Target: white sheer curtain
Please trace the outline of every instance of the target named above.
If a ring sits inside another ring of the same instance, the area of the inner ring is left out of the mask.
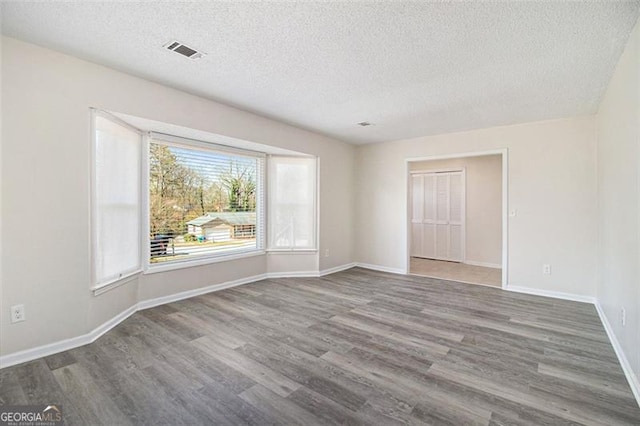
[[[141,166],[141,154],[142,138],[141,133],[96,113],[94,117],[95,142],[94,153],[93,221],[94,237],[93,251],[94,265],[94,279],[96,285],[105,284],[141,269]]]
[[[316,192],[316,159],[307,157],[288,157],[270,156],[268,170],[268,188],[269,210],[268,214],[269,228],[269,248],[274,249],[286,249],[295,250],[316,248],[316,222],[317,212],[316,201],[317,197]]]

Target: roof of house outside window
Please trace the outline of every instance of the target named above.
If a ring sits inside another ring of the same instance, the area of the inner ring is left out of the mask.
[[[220,221],[226,224],[235,226],[240,225],[256,225],[256,212],[209,212],[204,215],[187,222],[187,225],[203,226],[216,221]]]

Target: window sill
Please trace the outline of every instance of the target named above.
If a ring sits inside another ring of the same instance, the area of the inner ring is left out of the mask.
[[[111,290],[137,279],[139,275],[144,271],[138,270],[124,276],[108,282],[97,285],[91,288],[94,296],[98,296]]]
[[[318,253],[318,249],[268,249],[270,250],[266,250],[267,254],[302,254],[311,254]]]
[[[261,249],[261,250],[246,251],[222,256],[208,257],[190,260],[186,260],[171,262],[160,264],[148,265],[144,272],[145,275],[158,273],[194,267],[241,259],[264,255],[265,251]]]

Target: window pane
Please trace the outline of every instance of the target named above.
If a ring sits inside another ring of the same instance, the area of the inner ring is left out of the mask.
[[[208,256],[225,255],[262,248],[258,238],[260,231],[259,213],[262,157],[238,155],[164,142],[156,140],[151,143],[149,162],[150,172],[149,191],[150,213],[150,263],[156,263],[185,260]]]
[[[141,137],[138,133],[100,116],[95,116],[96,141],[95,152],[94,222],[95,229],[95,279],[97,284],[112,280],[141,267],[140,254],[140,211]]]
[[[310,158],[271,157],[269,168],[269,186],[270,208],[269,214],[270,226],[270,248],[304,249],[315,248],[315,242],[316,228],[315,224],[316,212],[316,159]]]

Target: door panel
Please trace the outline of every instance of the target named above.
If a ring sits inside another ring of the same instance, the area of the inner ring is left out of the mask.
[[[449,259],[449,224],[437,224],[436,227],[435,243],[436,249],[435,257],[439,259]]]
[[[423,224],[423,234],[422,257],[431,258],[435,258],[436,254],[435,244],[436,240],[435,237],[436,231],[435,233],[436,225],[434,224]]]
[[[449,221],[452,223],[461,224],[463,215],[462,214],[463,202],[462,193],[463,189],[462,184],[462,173],[452,173],[450,176],[450,191],[449,200],[450,198],[449,207],[450,205],[449,214]]]
[[[434,174],[428,174],[424,176],[424,215],[423,219],[424,223],[434,223],[436,219],[436,193],[435,189],[436,179]]]
[[[464,261],[465,191],[464,172],[459,170],[454,172],[441,172],[413,174],[411,178],[411,199],[412,203],[411,232],[411,256],[454,261]]]
[[[411,251],[411,256],[418,257],[425,257],[423,246],[424,239],[422,229],[423,231],[423,225],[420,223],[412,223],[412,228]]]
[[[463,252],[462,251],[463,247],[462,246],[463,243],[462,238],[462,226],[450,224],[449,237],[450,244],[448,256],[450,260],[461,261],[463,260],[462,257]]]
[[[413,199],[412,208],[412,223],[421,223],[423,219],[423,210],[424,202],[423,200],[425,192],[423,186],[424,177],[421,175],[413,175],[412,178],[412,201]]]
[[[449,195],[448,192],[449,183],[448,185],[449,177],[450,176],[439,173],[436,176],[436,219],[438,223],[447,223],[449,214],[448,211],[448,199]]]

